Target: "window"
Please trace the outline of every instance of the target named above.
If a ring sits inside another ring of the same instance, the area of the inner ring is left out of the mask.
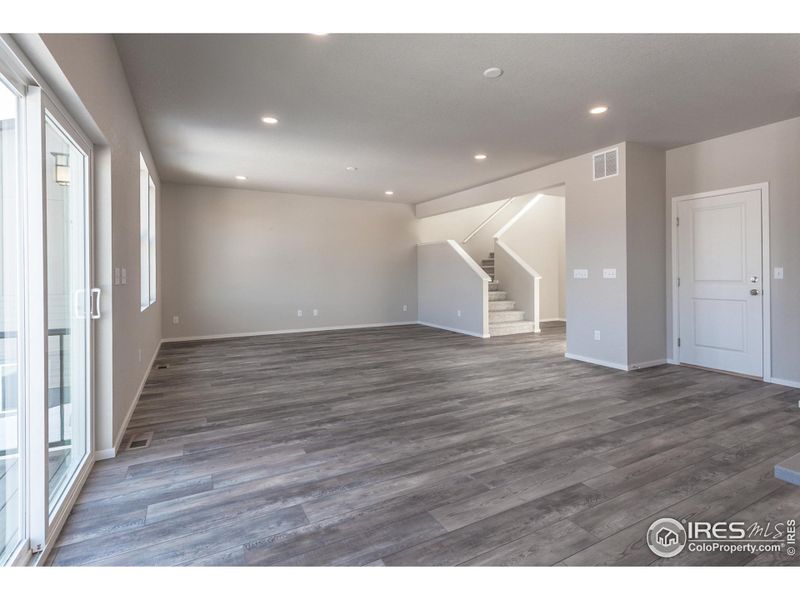
[[[19,178],[18,163],[19,146],[17,133],[20,98],[0,77],[0,565],[4,564],[23,539],[23,451],[22,436],[23,404],[20,397],[21,391],[19,365],[20,350],[19,327],[19,289],[18,182]]]
[[[149,174],[144,158],[140,153],[140,263],[141,267],[140,280],[140,307],[143,311],[156,302],[156,283],[157,279],[156,260],[156,189],[153,181]]]

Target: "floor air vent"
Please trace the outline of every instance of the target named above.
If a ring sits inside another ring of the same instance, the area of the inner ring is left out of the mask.
[[[149,448],[153,435],[153,431],[149,432],[141,433],[134,434],[128,442],[127,449],[131,450]]]

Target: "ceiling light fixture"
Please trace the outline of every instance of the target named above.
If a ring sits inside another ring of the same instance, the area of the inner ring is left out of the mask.
[[[394,195],[394,191],[390,190],[386,190],[384,193],[385,195],[390,196]]]
[[[278,119],[272,116],[266,116],[261,119],[263,123],[273,125],[278,123]]]
[[[476,154],[475,156],[474,154],[474,159],[480,161],[484,160],[488,157],[487,156],[486,154]]]
[[[313,32],[309,34],[311,35],[321,37],[326,36],[329,34],[327,33],[320,33],[322,32],[317,33]]]
[[[354,166],[348,166],[347,165],[346,170],[351,172],[359,170]]]
[[[498,67],[491,67],[486,69],[483,73],[484,78],[493,79],[499,78],[503,74],[503,70]]]
[[[593,107],[588,111],[593,115],[598,115],[607,112],[608,108],[608,107],[604,105],[600,105],[598,106]]]
[[[236,180],[243,181],[247,180],[247,177],[242,175],[236,175],[235,178]]]

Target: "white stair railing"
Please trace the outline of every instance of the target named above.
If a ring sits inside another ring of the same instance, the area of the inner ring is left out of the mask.
[[[527,263],[506,244],[499,239],[495,239],[494,262],[494,269],[495,279],[501,282],[503,288],[516,303],[517,308],[524,311],[527,319],[534,322],[534,332],[540,332],[540,318],[539,314],[540,300],[540,285],[541,275]]]

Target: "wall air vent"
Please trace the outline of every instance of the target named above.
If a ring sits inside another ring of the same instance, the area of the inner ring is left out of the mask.
[[[618,175],[618,147],[613,148],[613,149],[598,153],[593,155],[593,179],[595,181]]]

